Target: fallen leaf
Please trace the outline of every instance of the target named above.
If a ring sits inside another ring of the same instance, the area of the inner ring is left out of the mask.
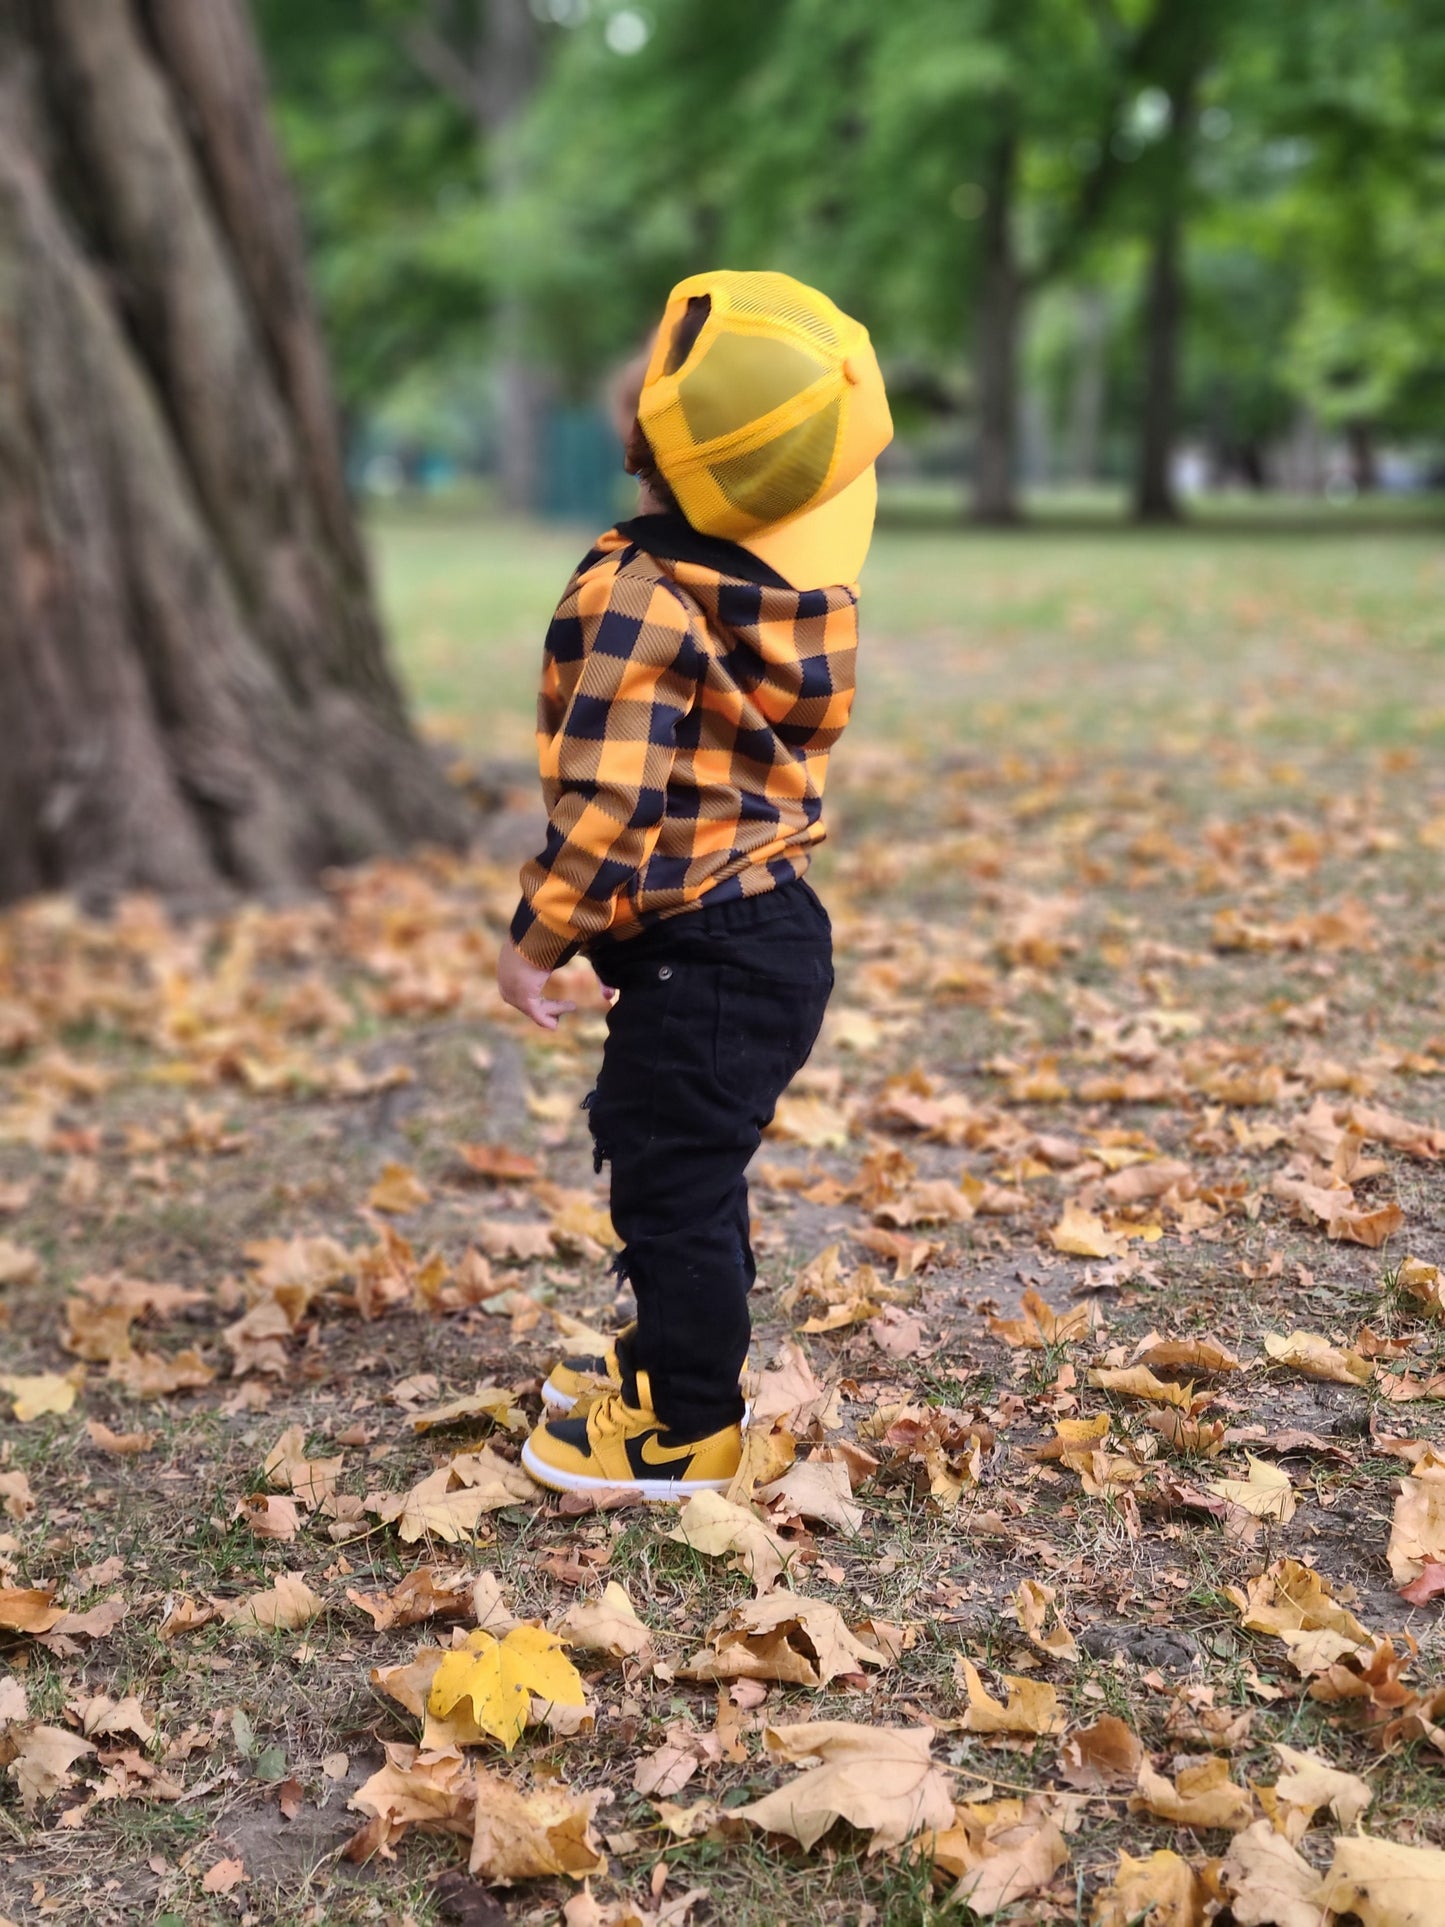
[[[1000,1703],[988,1693],[974,1664],[964,1656],[955,1662],[968,1699],[961,1726],[966,1730],[986,1734],[1008,1734],[1037,1735],[1062,1732],[1067,1723],[1053,1685],[1007,1675],[1000,1675],[1008,1691],[1007,1705]]]
[[[364,1862],[378,1852],[390,1857],[393,1843],[413,1825],[422,1824],[429,1829],[471,1836],[477,1803],[476,1778],[458,1749],[425,1755],[415,1746],[387,1743],[385,1764],[366,1780],[348,1802],[350,1807],[373,1817],[347,1847],[348,1857]]]
[[[1098,1791],[1113,1787],[1134,1787],[1144,1753],[1141,1743],[1125,1722],[1116,1715],[1104,1713],[1091,1725],[1070,1735],[1060,1748],[1059,1772],[1069,1785],[1083,1791]]]
[[[1056,1313],[1037,1292],[1031,1286],[1023,1294],[1021,1302],[1024,1315],[1021,1319],[1005,1319],[989,1316],[988,1329],[1012,1347],[1041,1350],[1086,1337],[1099,1321],[1097,1307],[1087,1302],[1065,1313]]]
[[[212,1865],[202,1877],[201,1885],[204,1892],[213,1895],[226,1895],[248,1877],[243,1861],[238,1858],[223,1858]]]
[[[1283,1523],[1292,1518],[1295,1510],[1294,1493],[1287,1474],[1278,1467],[1246,1454],[1250,1470],[1246,1480],[1224,1478],[1206,1483],[1205,1490],[1241,1507],[1253,1517],[1275,1519]]]
[[[1297,1851],[1294,1845],[1266,1819],[1254,1822],[1236,1836],[1222,1865],[1222,1876],[1238,1927],[1326,1927],[1326,1916],[1315,1896],[1320,1881],[1317,1872]]]
[[[852,1537],[860,1531],[864,1518],[863,1508],[854,1499],[847,1465],[838,1460],[824,1460],[815,1455],[805,1460],[797,1460],[782,1476],[758,1488],[758,1496],[766,1502],[780,1501],[804,1520],[831,1525]]]
[[[1445,1852],[1437,1848],[1411,1846],[1363,1836],[1336,1839],[1331,1867],[1316,1889],[1314,1897],[1331,1913],[1357,1915],[1365,1927],[1439,1927],[1445,1878]]]
[[[466,1572],[440,1573],[430,1566],[423,1566],[409,1573],[387,1593],[364,1594],[348,1589],[346,1598],[370,1617],[377,1632],[419,1623],[434,1618],[467,1617],[473,1610],[472,1578]]]
[[[1348,1610],[1333,1598],[1327,1579],[1291,1559],[1281,1559],[1248,1583],[1245,1593],[1231,1586],[1226,1593],[1240,1611],[1244,1628],[1278,1636],[1289,1649],[1292,1664],[1301,1672],[1310,1673],[1330,1664],[1340,1656],[1372,1645],[1372,1635]]]
[[[532,1695],[561,1706],[584,1706],[586,1697],[579,1674],[563,1653],[561,1639],[542,1629],[522,1624],[499,1640],[481,1628],[469,1635],[462,1649],[446,1654],[433,1679],[427,1703],[428,1712],[444,1719],[464,1700],[471,1706],[471,1719],[480,1731],[496,1737],[509,1752],[526,1728]]]
[[[1134,1858],[1121,1849],[1112,1883],[1096,1897],[1090,1927],[1203,1927],[1206,1892],[1198,1875],[1180,1855],[1168,1849],[1158,1849],[1146,1858]]]
[[[604,1873],[608,1864],[591,1828],[597,1807],[606,1796],[600,1789],[579,1794],[556,1780],[525,1795],[492,1770],[479,1769],[476,1776],[475,1813],[469,1873],[496,1884],[560,1874],[576,1880]]]
[[[1098,1259],[1116,1258],[1127,1253],[1127,1239],[1108,1229],[1099,1217],[1072,1201],[1066,1205],[1061,1221],[1048,1232],[1049,1239],[1056,1250],[1067,1255]]]
[[[1290,1809],[1299,1819],[1299,1825],[1287,1824],[1283,1829],[1291,1840],[1297,1841],[1309,1827],[1320,1807],[1328,1806],[1342,1830],[1352,1830],[1373,1799],[1372,1790],[1364,1778],[1333,1766],[1316,1752],[1299,1750],[1282,1743],[1273,1743],[1282,1767],[1273,1791],[1271,1818],[1278,1824],[1283,1810]]]
[[[77,1394],[76,1376],[48,1373],[31,1375],[0,1374],[0,1392],[7,1394],[14,1400],[13,1418],[20,1423],[27,1423],[40,1416],[52,1414],[63,1415],[73,1408]]]
[[[1428,1565],[1445,1563],[1445,1469],[1427,1477],[1409,1477],[1401,1480],[1399,1496],[1395,1499],[1387,1557],[1397,1587],[1420,1578]]]
[[[1369,1360],[1352,1350],[1346,1351],[1333,1346],[1323,1337],[1298,1330],[1285,1337],[1269,1332],[1263,1339],[1264,1350],[1271,1360],[1294,1369],[1311,1378],[1357,1386],[1367,1383],[1372,1375],[1373,1368]]]
[[[1152,1333],[1136,1345],[1133,1362],[1155,1369],[1187,1370],[1205,1374],[1217,1374],[1241,1370],[1240,1358],[1219,1342],[1208,1338],[1162,1339]]]
[[[90,1420],[85,1427],[92,1443],[100,1450],[115,1456],[136,1456],[153,1449],[158,1435],[149,1431],[119,1434],[99,1421]]]
[[[748,1574],[759,1593],[769,1590],[781,1578],[790,1552],[776,1533],[749,1509],[733,1504],[721,1494],[705,1491],[694,1494],[682,1508],[676,1528],[663,1535],[709,1556],[735,1555],[730,1561],[731,1568]]]
[[[1097,1388],[1187,1410],[1193,1405],[1194,1385],[1181,1386],[1159,1379],[1146,1365],[1120,1368],[1098,1367],[1088,1372],[1088,1383]]]
[[[1140,1765],[1136,1793],[1129,1801],[1130,1811],[1147,1813],[1181,1826],[1237,1831],[1247,1826],[1255,1815],[1251,1793],[1230,1780],[1228,1761],[1217,1756],[1181,1769],[1173,1781],[1156,1772],[1146,1758]]]
[[[1011,1609],[1020,1627],[1033,1645],[1054,1659],[1073,1661],[1078,1657],[1077,1641],[1063,1620],[1054,1589],[1035,1581],[1024,1580],[1012,1599]],[[1048,1631],[1044,1630],[1050,1617],[1054,1621]]]
[[[277,1576],[270,1589],[254,1593],[224,1608],[223,1616],[233,1629],[245,1631],[296,1630],[308,1624],[325,1609],[325,1601],[310,1588],[300,1574],[289,1573]]]
[[[569,1644],[584,1650],[603,1652],[613,1659],[638,1658],[651,1653],[652,1634],[638,1616],[624,1587],[618,1581],[609,1581],[599,1599],[576,1602],[556,1623],[554,1630]]]
[[[62,1729],[44,1724],[34,1724],[9,1735],[6,1742],[7,1774],[17,1787],[23,1809],[28,1813],[72,1784],[76,1762],[96,1751],[90,1742]]]
[[[431,1201],[431,1193],[412,1168],[397,1162],[388,1162],[368,1195],[368,1204],[374,1210],[391,1215],[406,1215]]]
[[[1402,1261],[1395,1274],[1396,1287],[1423,1307],[1435,1318],[1445,1319],[1445,1288],[1439,1267],[1408,1256]]]
[[[709,1630],[709,1646],[682,1669],[684,1676],[701,1680],[748,1679],[787,1682],[809,1687],[822,1687],[841,1674],[856,1673],[865,1665],[886,1666],[886,1655],[854,1634],[833,1604],[780,1590],[757,1598],[722,1614]]]
[[[819,1721],[767,1729],[764,1742],[771,1756],[795,1764],[819,1762],[761,1799],[732,1811],[764,1830],[789,1834],[810,1849],[840,1817],[871,1834],[869,1853],[896,1846],[923,1828],[940,1830],[952,1824],[954,1807],[946,1778],[931,1761],[931,1727],[899,1728],[834,1721]]]
[[[411,1414],[411,1424],[414,1431],[424,1433],[437,1427],[476,1417],[485,1417],[493,1424],[515,1434],[529,1428],[530,1422],[521,1408],[515,1404],[515,1394],[510,1388],[498,1387],[488,1383],[467,1394]]]
[[[0,1629],[29,1633],[46,1632],[65,1616],[64,1609],[53,1605],[53,1590],[46,1588],[0,1588]]]
[[[238,1508],[238,1515],[258,1538],[283,1542],[295,1539],[300,1525],[300,1516],[295,1500],[283,1494],[266,1494],[256,1493],[243,1500]]]
[[[0,1238],[0,1287],[29,1284],[39,1278],[41,1271],[41,1261],[38,1254],[7,1239]]]
[[[1045,1888],[1069,1859],[1067,1844],[1045,1802],[1036,1797],[956,1805],[952,1824],[918,1843],[936,1878],[942,1875],[956,1879],[948,1903],[962,1903],[981,1918]]]
[[[1399,1587],[1400,1596],[1412,1605],[1425,1606],[1432,1599],[1445,1593],[1445,1564],[1432,1560],[1425,1563],[1419,1576],[1410,1583]]]

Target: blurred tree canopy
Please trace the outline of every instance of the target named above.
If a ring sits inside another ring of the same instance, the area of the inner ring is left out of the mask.
[[[977,514],[1010,517],[1019,468],[1022,395],[1052,420],[1052,468],[1085,476],[1128,467],[1142,514],[1171,515],[1168,456],[1182,432],[1203,438],[1219,471],[1260,481],[1265,455],[1302,417],[1349,436],[1365,484],[1379,432],[1439,434],[1445,370],[1445,17],[1434,0],[1318,0],[1288,8],[1231,0],[727,0],[257,0],[286,146],[300,183],[345,403],[367,411],[420,382],[442,390],[487,364],[507,370],[507,391],[583,395],[642,335],[674,279],[715,262],[781,267],[822,284],[873,329],[905,424],[955,413],[970,444]],[[503,441],[531,432],[517,415],[499,424]]]

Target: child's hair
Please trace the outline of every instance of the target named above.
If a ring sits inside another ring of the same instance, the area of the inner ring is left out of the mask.
[[[635,414],[650,352],[646,349],[626,368],[617,385],[616,400],[621,421],[631,420],[625,434],[624,468],[642,482],[667,511],[680,513],[679,504],[655,463],[651,445]],[[668,346],[663,372],[672,375],[686,361],[710,312],[711,298],[706,294],[689,298],[687,310],[676,325]]]

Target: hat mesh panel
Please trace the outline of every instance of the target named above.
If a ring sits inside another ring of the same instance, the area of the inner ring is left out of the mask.
[[[763,524],[784,520],[808,506],[826,482],[838,439],[841,411],[837,398],[815,414],[761,447],[708,465],[711,476],[730,503]]]
[[[724,329],[679,384],[678,393],[692,441],[699,444],[734,432],[767,415],[818,380],[829,365],[794,344],[775,337],[730,333]]]

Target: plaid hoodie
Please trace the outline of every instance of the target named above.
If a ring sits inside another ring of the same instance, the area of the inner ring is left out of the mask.
[[[633,936],[644,923],[692,909],[705,899],[761,894],[802,874],[825,833],[820,813],[829,753],[847,723],[854,692],[858,596],[850,585],[798,591],[742,547],[697,533],[678,515],[649,515],[621,524],[601,538],[571,579],[546,637],[538,719],[539,760],[549,821],[545,849],[522,869],[522,897],[511,926],[512,938],[529,963],[554,969],[595,938]]]

